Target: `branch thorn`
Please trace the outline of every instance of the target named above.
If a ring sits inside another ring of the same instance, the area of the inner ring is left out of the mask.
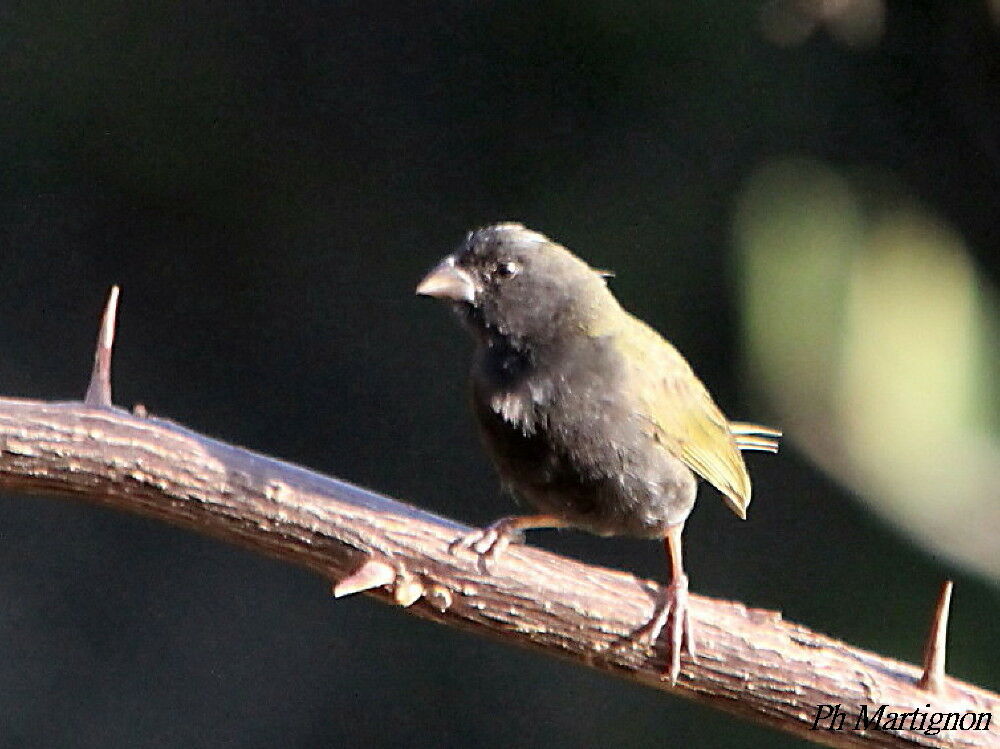
[[[405,576],[395,585],[394,594],[394,601],[403,608],[407,608],[421,598],[425,591],[423,584],[415,578],[409,576]]]
[[[88,406],[98,408],[107,408],[112,406],[110,375],[112,350],[114,340],[119,293],[119,287],[116,285],[111,288],[104,311],[95,350],[93,368],[89,384],[83,402]]]
[[[369,558],[353,573],[336,584],[333,589],[334,598],[339,598],[356,593],[391,584],[395,580],[396,572],[394,568],[384,562]]]
[[[942,583],[937,604],[924,650],[923,665],[923,673],[918,683],[920,688],[933,693],[940,693],[944,685],[945,673],[945,661],[947,638],[947,629],[953,583],[949,579]]]
[[[453,597],[451,591],[446,587],[439,585],[434,585],[427,594],[428,599],[434,607],[443,613],[453,604]]]

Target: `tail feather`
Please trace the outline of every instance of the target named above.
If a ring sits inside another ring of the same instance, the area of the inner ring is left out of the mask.
[[[777,440],[755,439],[751,439],[744,437],[735,437],[736,446],[741,450],[751,451],[756,450],[774,453],[778,452],[779,444]]]
[[[741,450],[756,450],[774,453],[778,451],[779,445],[779,439],[782,435],[782,431],[768,427],[744,422],[731,422],[730,431],[734,438],[737,447]]]

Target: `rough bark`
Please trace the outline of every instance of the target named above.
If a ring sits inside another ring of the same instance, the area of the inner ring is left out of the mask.
[[[983,747],[1000,745],[1000,700],[995,694],[946,677],[937,693],[920,689],[918,668],[860,650],[784,620],[777,612],[749,609],[741,604],[691,595],[690,607],[698,631],[699,662],[684,661],[680,682],[673,689],[661,679],[662,653],[632,646],[629,638],[652,614],[655,587],[630,575],[580,563],[529,546],[515,545],[485,571],[472,553],[449,554],[449,544],[464,526],[332,478],[202,436],[173,423],[100,405],[0,399],[0,491],[63,495],[161,519],[309,568],[335,582],[352,575],[356,586],[393,579],[369,591],[384,601],[405,605],[410,613],[559,656],[718,708],[829,746]],[[860,704],[901,711],[992,713],[990,729],[944,732],[852,730]],[[841,704],[849,713],[843,731],[810,730],[819,705]]]

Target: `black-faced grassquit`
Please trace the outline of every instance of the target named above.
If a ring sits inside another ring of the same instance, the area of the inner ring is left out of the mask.
[[[455,548],[468,548],[489,558],[498,555],[518,532],[529,528],[572,527],[600,534],[664,539],[672,576],[643,635],[654,643],[666,624],[669,638],[668,677],[674,684],[679,674],[682,644],[693,658],[695,649],[687,606],[688,581],[682,565],[681,532],[696,498],[698,476],[713,484],[736,514],[745,519],[752,487],[740,450],[777,451],[778,430],[728,421],[680,353],[655,331],[623,309],[607,287],[605,275],[544,236],[515,223],[500,223],[468,233],[464,241],[420,282],[416,293],[449,301],[477,342],[471,373],[474,410],[487,448],[504,484],[523,498],[539,514],[503,518],[456,541]]]

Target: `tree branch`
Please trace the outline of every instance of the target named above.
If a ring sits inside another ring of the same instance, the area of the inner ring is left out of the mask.
[[[536,548],[514,544],[485,571],[472,553],[449,554],[449,544],[467,527],[329,477],[205,437],[166,420],[147,417],[143,408],[134,414],[109,406],[111,322],[103,326],[94,378],[92,405],[0,398],[0,490],[61,495],[161,519],[308,568],[335,583],[337,596],[364,590],[424,618],[489,635],[667,691],[829,746],[918,747],[1000,747],[1000,696],[943,676],[946,603],[940,603],[925,657],[928,672],[923,678],[918,668],[854,648],[782,619],[779,613],[692,595],[689,608],[698,625],[698,663],[684,660],[681,678],[674,689],[660,678],[665,666],[660,653],[632,645],[630,638],[652,616],[656,587],[629,574],[582,564]],[[860,705],[889,712],[992,713],[988,730],[948,730],[931,736],[918,729],[892,731],[854,730]],[[812,730],[820,705],[840,705],[847,714],[842,730]]]
[[[686,662],[675,690],[659,679],[664,666],[660,654],[632,648],[627,639],[653,613],[654,591],[631,575],[578,563],[535,548],[515,545],[485,572],[472,554],[451,555],[447,546],[466,527],[340,481],[204,437],[165,420],[137,417],[118,409],[0,398],[0,490],[64,495],[164,520],[309,568],[332,581],[344,581],[341,595],[373,585],[372,593],[383,600],[408,604],[410,613],[542,650],[719,708],[831,746],[996,746],[1000,741],[995,719],[987,731],[948,731],[930,737],[918,731],[852,731],[858,705],[892,705],[895,711],[998,712],[998,696],[949,678],[939,695],[920,690],[918,668],[856,649],[781,619],[780,614],[693,595],[689,603],[699,631],[699,663]],[[819,705],[841,704],[849,714],[844,731],[810,730]]]

